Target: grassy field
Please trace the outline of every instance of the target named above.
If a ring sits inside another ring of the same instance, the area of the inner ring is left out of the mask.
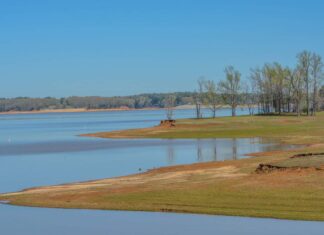
[[[118,131],[109,133],[90,134],[94,136],[116,138],[203,138],[226,137],[264,137],[275,138],[285,143],[304,145],[294,150],[257,153],[254,158],[232,161],[205,163],[161,168],[139,174],[110,179],[48,187],[36,188],[16,193],[0,195],[0,200],[9,200],[11,204],[46,207],[78,208],[154,211],[196,213],[211,214],[278,218],[285,219],[324,220],[324,155],[320,154],[324,152],[324,113],[320,113],[315,117],[262,117],[264,116],[207,119],[201,120],[179,120],[174,128],[157,127],[137,130]],[[274,167],[273,171],[255,173],[261,163]],[[319,155],[302,157],[292,157],[302,153],[319,153]]]
[[[324,143],[324,113],[320,113],[315,117],[306,117],[286,116],[254,116],[224,117],[212,119],[187,119],[177,120],[175,127],[167,128],[158,126],[151,128],[134,129],[128,130],[87,134],[86,136],[100,137],[105,138],[229,138],[260,137],[275,138],[287,143],[302,144]]]

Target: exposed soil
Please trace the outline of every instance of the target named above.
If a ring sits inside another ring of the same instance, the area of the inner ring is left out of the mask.
[[[270,164],[259,164],[259,165],[255,171],[255,172],[259,174],[264,173],[270,173],[276,171],[281,171],[294,170],[298,170],[311,169],[320,170],[319,168],[307,167],[286,167],[278,166]]]
[[[256,168],[255,172],[258,173],[267,173],[280,170],[285,170],[288,168],[284,167],[280,167],[269,164],[258,164],[260,165]]]
[[[320,153],[307,153],[297,154],[289,158],[297,158],[308,157],[315,156],[319,156],[323,155],[324,157],[324,152]]]
[[[176,124],[176,120],[161,120],[160,123],[160,125],[158,126],[163,127],[175,127]]]

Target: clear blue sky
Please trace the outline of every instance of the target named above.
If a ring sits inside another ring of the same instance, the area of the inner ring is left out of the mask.
[[[106,96],[136,94],[146,92],[188,91],[195,89],[197,78],[202,75],[209,79],[219,80],[224,78],[224,66],[232,64],[242,72],[243,77],[247,77],[250,68],[268,62],[277,61],[290,66],[295,65],[295,54],[304,49],[315,51],[324,56],[324,1],[320,0],[209,0],[115,0],[0,0],[0,97],[30,96],[35,97],[53,96],[58,97],[76,95],[97,95]]]

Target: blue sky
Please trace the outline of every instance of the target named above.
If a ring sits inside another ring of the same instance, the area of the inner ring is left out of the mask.
[[[308,0],[236,0],[195,0],[136,0],[38,0],[0,0],[0,97],[12,97],[21,96],[40,97],[51,96],[58,97],[76,95],[84,96],[89,95],[109,96],[134,94],[148,92],[189,91],[195,89],[197,77],[201,76],[218,81],[224,78],[224,67],[230,64],[240,70],[244,79],[248,76],[250,68],[268,62],[277,61],[289,66],[294,66],[296,53],[304,49],[315,51],[324,56],[324,1]]]

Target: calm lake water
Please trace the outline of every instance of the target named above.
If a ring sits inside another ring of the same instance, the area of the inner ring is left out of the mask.
[[[279,149],[293,148],[266,141],[257,138],[251,139],[223,139],[187,140],[115,140],[78,137],[79,134],[99,131],[146,127],[156,125],[165,117],[164,111],[128,111],[120,112],[74,113],[10,115],[0,115],[0,192],[8,192],[15,191],[30,187],[96,179],[125,175],[163,166],[209,161],[219,161],[244,158],[247,153]],[[84,210],[69,210],[17,207],[5,205],[0,205],[0,234],[31,234],[35,235],[42,234],[156,234],[251,234],[255,233],[270,234],[283,231],[287,234],[323,234],[324,224],[315,222],[294,222],[290,221],[214,216],[149,213]],[[174,113],[176,118],[186,118],[194,116],[194,110],[178,110]],[[229,109],[219,110],[218,116],[223,116],[231,114]],[[238,114],[246,114],[248,110],[240,110]]]

